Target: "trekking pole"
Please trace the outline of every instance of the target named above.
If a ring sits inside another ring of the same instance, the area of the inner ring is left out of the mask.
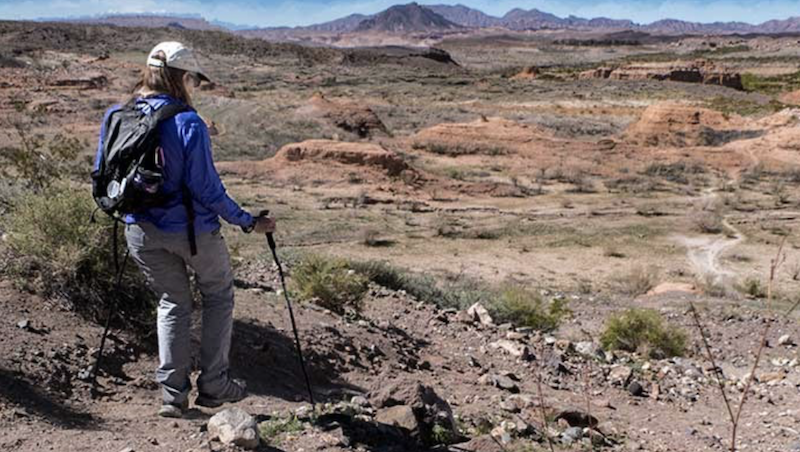
[[[276,244],[272,233],[267,232],[266,236],[268,244],[277,267],[289,313],[299,359],[306,385],[312,409],[315,405],[312,388],[309,377],[306,370],[305,362],[302,351],[301,343],[293,312],[292,306],[286,286],[284,273],[276,251]],[[259,213],[259,217],[267,217],[269,214],[269,210],[263,210]]]
[[[116,312],[116,300],[110,300],[106,320],[95,362],[90,375],[91,389],[90,393],[93,400],[98,396],[97,388],[97,378],[102,361],[103,353],[107,337],[109,333],[112,319]],[[126,251],[121,267],[117,252],[118,248],[118,224],[115,219],[113,231],[113,252],[115,271],[115,294],[121,293],[121,283],[126,267],[129,258],[130,252]]]

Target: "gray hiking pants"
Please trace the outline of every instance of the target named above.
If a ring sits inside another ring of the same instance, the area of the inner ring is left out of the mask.
[[[191,256],[187,234],[163,232],[150,223],[129,224],[126,228],[126,237],[131,256],[144,273],[149,285],[159,298],[157,325],[160,364],[156,373],[156,379],[162,387],[164,403],[183,404],[191,388],[190,375],[192,368],[192,357],[190,335],[192,304],[192,294],[187,265],[195,271],[197,284],[202,296],[203,303],[200,363],[201,372],[197,382],[198,390],[202,393],[214,396],[223,391],[228,381],[229,358],[232,330],[232,316],[234,303],[233,278],[228,250],[219,229],[209,233],[197,234],[197,255]]]

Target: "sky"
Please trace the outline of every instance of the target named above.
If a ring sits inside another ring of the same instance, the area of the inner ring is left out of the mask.
[[[405,3],[411,0],[216,0],[0,0],[0,19],[15,20],[61,17],[75,17],[119,13],[165,13],[181,15],[201,15],[207,19],[252,26],[289,26],[306,25],[328,21],[354,13],[373,14],[395,4]],[[500,17],[512,8],[537,9],[563,17],[574,15],[588,18],[601,16],[619,19],[630,19],[640,23],[647,23],[666,18],[670,18],[701,22],[738,21],[756,24],[769,20],[800,16],[800,0],[567,0],[417,0],[421,4],[463,4]]]

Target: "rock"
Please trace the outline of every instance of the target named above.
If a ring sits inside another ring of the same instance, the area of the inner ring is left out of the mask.
[[[419,431],[419,426],[416,417],[412,408],[406,405],[399,405],[377,411],[376,420],[381,423],[406,429],[410,432],[415,433]]]
[[[31,328],[31,324],[29,320],[27,319],[22,319],[24,320],[19,321],[16,326],[21,329],[25,330],[29,330]]]
[[[520,344],[510,340],[502,339],[489,344],[489,347],[496,350],[500,349],[512,356],[525,360],[530,360],[532,356],[529,349],[526,345]]]
[[[424,443],[431,437],[434,427],[443,428],[447,434],[454,438],[459,436],[458,432],[450,405],[435,392],[432,388],[415,381],[403,381],[385,385],[371,395],[372,406],[381,409],[385,409],[400,406],[409,408],[414,416],[415,421],[418,428],[412,430],[414,439],[419,443]],[[412,424],[407,416],[409,412],[407,408],[399,408],[391,411],[382,410],[382,418],[396,422],[403,422],[403,428]]]
[[[554,419],[557,422],[562,420],[567,423],[570,427],[576,427],[585,428],[597,426],[599,422],[597,418],[592,415],[576,409],[567,409],[559,412]]]
[[[759,383],[767,383],[779,381],[783,380],[786,376],[781,372],[770,372],[761,374],[758,378]]]
[[[604,358],[604,354],[602,349],[598,343],[590,341],[582,341],[574,344],[575,351],[580,354],[589,357],[594,357],[602,359]]]
[[[611,368],[611,370],[608,376],[608,380],[613,384],[623,386],[627,385],[632,375],[632,369],[626,366],[622,365],[618,365]]]
[[[123,449],[119,452],[135,452],[135,449],[134,449],[130,447],[127,447]]]
[[[218,413],[211,418],[208,423],[208,431],[211,438],[217,438],[224,444],[231,444],[248,449],[254,449],[258,447],[259,439],[255,418],[242,409],[237,407],[232,407]]]
[[[493,320],[487,309],[479,303],[476,303],[468,308],[467,313],[472,319],[474,321],[486,326],[489,326],[494,324]]]
[[[504,411],[512,413],[519,413],[521,410],[519,406],[515,403],[511,401],[507,400],[504,401],[503,401],[499,404],[499,408]]]
[[[784,346],[790,346],[795,345],[793,340],[790,335],[786,334],[785,334],[778,339],[778,344]]]
[[[506,430],[503,426],[494,427],[490,433],[490,435],[502,444],[505,445],[509,444],[512,440],[511,433]]]
[[[500,445],[491,435],[483,435],[472,439],[468,442],[454,445],[447,451],[458,452],[464,451],[479,452],[507,452],[501,443]]]
[[[352,396],[350,403],[353,405],[364,408],[370,406],[369,402],[366,397],[362,396],[354,396],[353,398]]]
[[[479,361],[472,356],[470,355],[468,358],[468,363],[470,367],[480,368],[482,367]]]
[[[643,387],[640,383],[636,381],[633,381],[628,385],[627,390],[631,395],[635,397],[639,397],[643,396],[644,392],[644,388]]]
[[[571,427],[563,431],[561,435],[561,439],[562,443],[566,445],[570,445],[580,440],[583,436],[583,429],[579,427]]]
[[[309,404],[304,404],[294,410],[294,413],[297,418],[302,419],[310,417],[314,413],[314,408]]]
[[[510,377],[502,375],[495,375],[493,378],[493,385],[501,389],[514,393],[519,393],[519,388]]]

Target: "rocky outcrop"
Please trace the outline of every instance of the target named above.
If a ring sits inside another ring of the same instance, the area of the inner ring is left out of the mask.
[[[666,102],[653,105],[647,108],[638,121],[630,126],[625,133],[625,137],[628,142],[644,146],[673,146],[677,147],[692,146],[720,146],[732,141],[760,136],[760,131],[748,129],[744,121],[739,116],[727,116],[720,112],[698,107],[688,104],[673,102]]]
[[[85,75],[87,76],[75,77],[62,77],[51,80],[50,85],[56,87],[84,89],[102,89],[108,85],[108,79],[103,75]]]
[[[383,148],[379,145],[368,143],[351,143],[326,140],[309,140],[299,143],[289,144],[280,149],[275,158],[291,162],[307,161],[320,163],[325,162],[333,162],[348,165],[367,166],[382,169],[388,176],[398,176],[409,168],[405,161],[396,154]]]
[[[647,63],[637,63],[616,67],[602,67],[580,73],[579,78],[587,79],[638,80],[651,80],[683,82],[724,86],[738,90],[743,90],[741,75],[707,60],[698,60],[691,62]]]
[[[330,100],[319,94],[315,94],[309,102],[310,114],[320,116],[342,130],[355,134],[360,138],[368,138],[377,135],[389,136],[390,134],[386,126],[374,111],[368,106],[355,102],[343,100]]]

